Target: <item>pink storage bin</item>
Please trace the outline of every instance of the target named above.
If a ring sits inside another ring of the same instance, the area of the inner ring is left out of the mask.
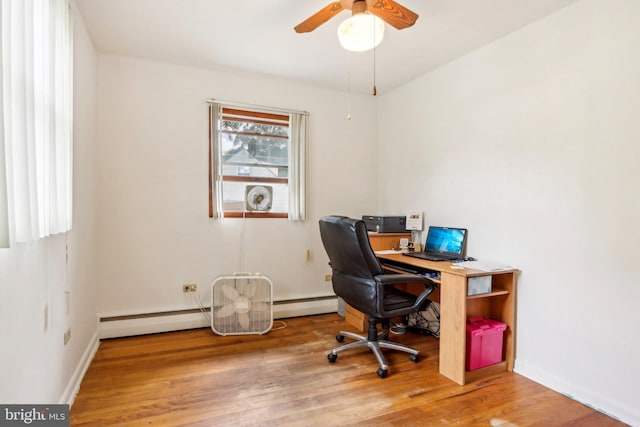
[[[474,370],[502,362],[503,336],[507,324],[493,320],[480,317],[474,317],[468,319],[466,327],[466,370]]]

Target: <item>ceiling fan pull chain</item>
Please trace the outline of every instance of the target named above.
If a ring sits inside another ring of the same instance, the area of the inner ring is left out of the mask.
[[[377,95],[376,82],[376,47],[374,47],[373,50],[373,84],[372,95],[375,96]],[[373,35],[375,41],[375,25],[373,28]]]
[[[347,104],[347,120],[351,120],[352,116],[351,111],[351,52],[348,52],[348,69],[347,90],[347,97],[348,95]]]

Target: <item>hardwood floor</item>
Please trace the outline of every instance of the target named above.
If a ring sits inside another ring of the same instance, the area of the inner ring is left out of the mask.
[[[72,426],[150,425],[163,426],[434,426],[447,424],[482,426],[624,426],[624,424],[516,374],[504,372],[462,387],[438,374],[438,343],[435,338],[412,334],[392,335],[392,339],[421,349],[422,359],[415,365],[404,352],[384,351],[390,366],[388,379],[379,379],[375,373],[378,365],[372,353],[362,349],[341,353],[336,363],[329,363],[326,355],[336,344],[335,335],[341,330],[351,330],[337,314],[285,319],[288,327],[263,335],[217,336],[208,328],[103,341],[83,381],[70,414]]]

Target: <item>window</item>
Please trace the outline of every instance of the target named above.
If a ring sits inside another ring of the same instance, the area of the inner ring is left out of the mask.
[[[211,145],[210,172],[210,201],[209,217],[233,217],[288,218],[292,220],[304,220],[304,178],[306,127],[306,113],[285,112],[216,103],[210,105],[210,141]]]

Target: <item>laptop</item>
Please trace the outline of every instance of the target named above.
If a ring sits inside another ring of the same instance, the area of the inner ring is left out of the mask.
[[[420,252],[404,252],[403,255],[423,259],[435,261],[442,261],[460,259],[464,258],[464,252],[466,245],[466,241],[467,229],[460,228],[442,227],[430,226],[427,235],[424,250]]]

